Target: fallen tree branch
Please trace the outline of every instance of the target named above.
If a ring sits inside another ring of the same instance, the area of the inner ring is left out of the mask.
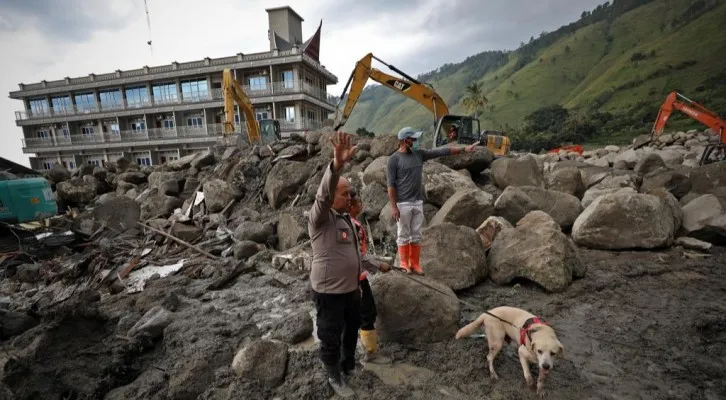
[[[255,265],[251,263],[249,264],[244,261],[239,261],[234,268],[224,275],[210,284],[207,288],[207,290],[219,290],[225,288],[230,282],[234,280],[240,275],[244,273],[251,272],[255,270]]]
[[[160,230],[144,224],[140,222],[136,222],[141,226],[151,230],[159,234],[175,241],[208,257],[214,260],[218,260],[218,257],[213,255],[210,253],[202,249],[183,240],[177,238]]]

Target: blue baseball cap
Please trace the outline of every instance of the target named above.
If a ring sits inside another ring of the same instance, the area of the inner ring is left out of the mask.
[[[398,140],[403,140],[407,138],[409,138],[418,139],[423,133],[423,131],[417,131],[410,127],[403,127],[398,133]]]

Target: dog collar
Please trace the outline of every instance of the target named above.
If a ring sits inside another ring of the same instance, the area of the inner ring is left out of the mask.
[[[527,319],[520,330],[520,345],[525,345],[525,341],[530,335],[529,331],[532,329],[532,325],[537,324],[549,325],[548,323],[538,317],[534,317]]]

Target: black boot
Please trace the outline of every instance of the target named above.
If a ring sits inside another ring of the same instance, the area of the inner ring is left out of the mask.
[[[327,365],[325,366],[327,373],[328,381],[335,393],[341,397],[346,398],[354,396],[355,394],[353,390],[347,384],[342,378],[341,371],[340,367],[338,365],[332,366]]]

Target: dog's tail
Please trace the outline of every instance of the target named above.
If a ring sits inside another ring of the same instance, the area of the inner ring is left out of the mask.
[[[458,339],[469,336],[475,333],[484,323],[486,315],[483,314],[475,320],[458,330],[455,337]]]

